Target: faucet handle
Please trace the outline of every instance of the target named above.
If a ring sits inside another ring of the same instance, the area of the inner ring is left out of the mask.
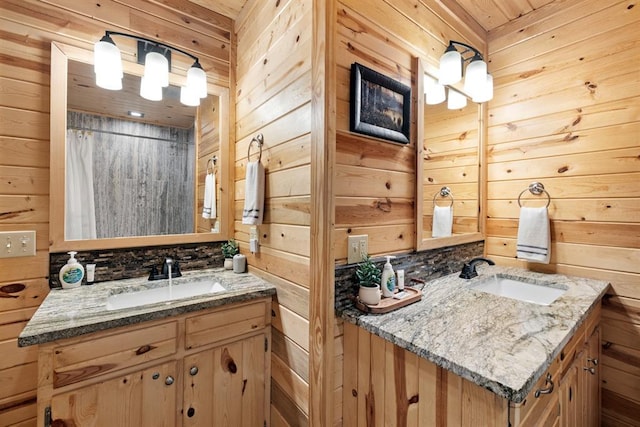
[[[156,267],[154,266],[152,266],[150,272],[149,279],[147,280],[155,280],[158,275],[158,271]]]

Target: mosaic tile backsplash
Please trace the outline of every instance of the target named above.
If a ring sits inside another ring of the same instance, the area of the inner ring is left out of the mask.
[[[428,281],[457,272],[461,271],[464,262],[484,254],[484,241],[470,243],[401,255],[391,260],[394,271],[405,270],[405,286],[412,286],[411,278],[417,278],[424,281]],[[339,312],[342,307],[354,305],[352,299],[358,293],[358,286],[355,279],[356,264],[335,266],[335,308]],[[383,256],[374,259],[375,264],[382,270],[386,260]]]
[[[86,264],[92,263],[96,264],[95,277],[94,283],[129,278],[148,276],[152,267],[156,266],[161,272],[164,260],[169,257],[179,262],[181,272],[223,266],[224,259],[221,250],[222,242],[192,244],[119,249],[87,251],[79,251],[75,257],[86,269]],[[57,288],[61,287],[59,280],[59,271],[69,258],[68,253],[50,253],[49,283],[51,288]],[[86,284],[86,274],[82,284]]]

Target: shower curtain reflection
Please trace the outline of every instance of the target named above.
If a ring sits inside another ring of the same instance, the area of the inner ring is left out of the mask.
[[[93,155],[94,137],[93,132],[67,129],[67,145],[66,149],[67,157],[67,176],[65,182],[65,205],[66,213],[65,236],[66,240],[90,239],[96,239],[96,225],[93,180]]]

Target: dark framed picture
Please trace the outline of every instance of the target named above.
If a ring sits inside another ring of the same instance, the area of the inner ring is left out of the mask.
[[[380,138],[402,143],[409,143],[410,131],[410,116],[411,88],[403,84],[358,63],[353,63],[351,69],[350,127],[351,131]]]

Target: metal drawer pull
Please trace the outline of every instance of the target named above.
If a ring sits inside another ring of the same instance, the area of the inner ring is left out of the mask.
[[[553,392],[554,387],[554,383],[553,383],[551,374],[547,373],[545,384],[545,385],[549,385],[548,387],[544,389],[540,389],[536,390],[535,395],[534,393],[535,398],[540,398],[538,397],[542,394],[549,394]]]
[[[152,376],[152,378],[155,380],[159,379],[160,375],[157,371],[156,374],[155,372]]]
[[[165,384],[168,385],[172,385],[174,382],[174,378],[171,376],[167,376],[165,380]]]
[[[199,371],[198,367],[194,366],[192,367],[191,367],[189,372],[191,376],[195,376]]]
[[[597,358],[594,359],[588,358],[587,357],[587,361],[593,363],[594,366],[597,366],[599,362]]]
[[[588,371],[589,371],[590,374],[595,375],[596,373],[595,368],[593,367],[583,367],[583,370]]]

